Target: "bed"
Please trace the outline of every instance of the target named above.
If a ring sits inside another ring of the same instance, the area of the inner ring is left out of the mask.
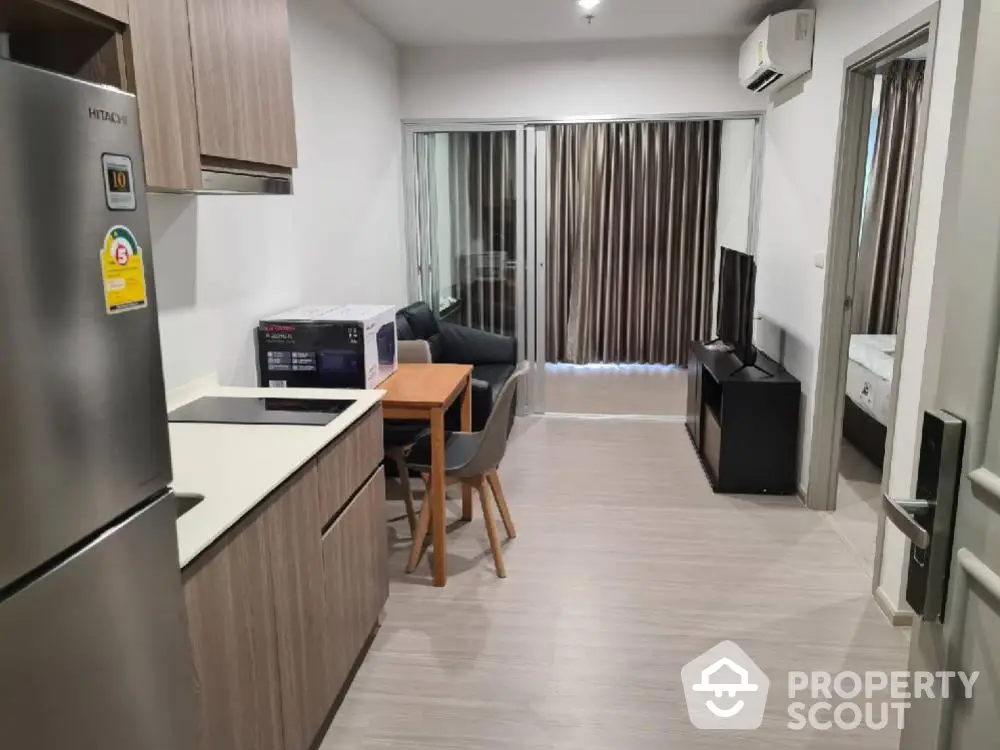
[[[886,428],[889,418],[896,340],[896,335],[852,335],[850,345],[843,430],[844,437],[871,461],[881,468],[884,462]]]

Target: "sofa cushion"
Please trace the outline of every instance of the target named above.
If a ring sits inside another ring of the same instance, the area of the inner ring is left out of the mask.
[[[440,327],[443,344],[443,361],[462,364],[485,365],[515,365],[517,361],[517,342],[516,338],[449,323],[441,322]]]
[[[406,317],[401,313],[397,313],[396,320],[397,338],[401,341],[412,341],[418,338],[414,333]]]
[[[407,320],[416,338],[428,339],[439,333],[440,328],[436,317],[427,303],[423,302],[417,302],[404,308],[401,313]]]

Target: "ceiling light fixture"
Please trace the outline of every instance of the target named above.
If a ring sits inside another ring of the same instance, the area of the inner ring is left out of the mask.
[[[601,0],[577,0],[577,4],[585,11],[591,11],[594,9],[600,4]]]

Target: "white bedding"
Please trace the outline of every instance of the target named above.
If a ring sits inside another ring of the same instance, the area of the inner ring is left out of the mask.
[[[855,404],[882,424],[886,426],[889,416],[889,408],[896,342],[896,335],[852,335],[851,339],[846,391],[847,395]]]

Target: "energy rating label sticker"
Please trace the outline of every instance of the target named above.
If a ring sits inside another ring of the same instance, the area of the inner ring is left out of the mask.
[[[110,315],[147,307],[147,300],[142,251],[134,235],[128,227],[119,225],[111,228],[107,233],[100,253],[106,311]]]

